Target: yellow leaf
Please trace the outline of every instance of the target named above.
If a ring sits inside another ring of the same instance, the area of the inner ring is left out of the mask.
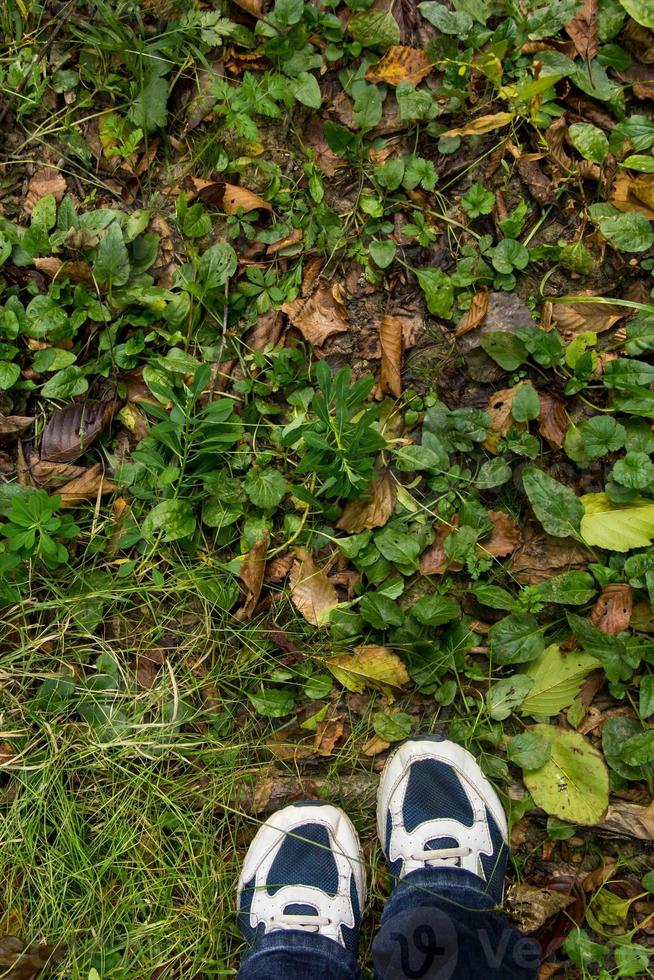
[[[322,661],[342,685],[352,692],[361,693],[367,688],[373,688],[391,697],[409,681],[409,675],[405,666],[398,656],[387,647],[372,645],[363,645],[356,648],[353,654],[338,655]]]
[[[366,75],[367,81],[387,83],[393,85],[397,85],[404,81],[408,81],[415,86],[431,72],[431,63],[424,50],[399,45],[390,47],[386,53],[378,63],[368,68]]]
[[[465,126],[449,130],[442,134],[447,137],[458,136],[475,136],[484,134],[508,125],[514,119],[514,114],[509,112],[502,112],[494,114],[480,116],[465,125]]]
[[[580,524],[581,535],[586,544],[614,551],[623,552],[649,545],[654,537],[654,503],[643,499],[630,504],[621,505],[612,503],[605,493],[591,493],[580,497],[585,511]]]
[[[294,563],[290,573],[291,599],[302,615],[308,622],[315,626],[323,626],[327,624],[331,610],[338,605],[338,596],[335,588],[329,581],[324,569],[319,569],[315,564],[311,555],[305,549],[297,549],[296,553],[298,558]]]

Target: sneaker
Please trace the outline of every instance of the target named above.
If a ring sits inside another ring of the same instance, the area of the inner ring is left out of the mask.
[[[378,794],[377,817],[378,834],[391,872],[398,880],[413,871],[439,867],[461,868],[473,873],[485,882],[484,891],[501,905],[506,864],[509,852],[507,821],[499,798],[470,753],[458,744],[435,737],[405,741],[389,758],[382,773]]]
[[[289,806],[273,814],[258,831],[248,850],[238,884],[238,918],[241,932],[252,945],[257,937],[281,930],[299,930],[324,936],[335,941],[356,955],[359,931],[366,892],[365,873],[358,835],[347,815],[335,806],[310,801]]]

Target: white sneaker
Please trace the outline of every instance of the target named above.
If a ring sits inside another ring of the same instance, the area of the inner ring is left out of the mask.
[[[347,815],[335,806],[310,801],[291,805],[273,814],[258,831],[248,850],[239,880],[237,898],[239,927],[251,945],[257,937],[280,930],[301,930],[322,935],[337,942],[355,955],[366,892],[365,873],[358,835]]]
[[[391,873],[398,879],[414,871],[440,867],[460,868],[472,872],[485,882],[485,890],[497,903],[501,904],[507,859],[509,854],[507,821],[500,800],[469,751],[453,742],[432,737],[406,741],[389,758],[382,773],[378,793],[377,816],[378,833]]]

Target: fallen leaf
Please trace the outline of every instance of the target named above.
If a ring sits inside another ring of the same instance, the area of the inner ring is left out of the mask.
[[[441,134],[448,137],[459,136],[476,136],[484,134],[506,126],[514,120],[514,113],[508,112],[500,112],[498,113],[480,116],[461,127],[451,129]]]
[[[543,963],[539,969],[538,980],[549,980],[563,969],[564,963]]]
[[[241,186],[227,183],[224,186],[224,191],[222,209],[228,215],[235,215],[240,210],[246,213],[260,209],[272,211],[272,205],[257,194]]]
[[[262,535],[240,564],[239,577],[245,593],[244,603],[237,611],[235,615],[240,622],[251,618],[257,605],[263,584],[266,565],[266,556],[268,548],[269,532],[265,529]]]
[[[375,735],[373,735],[370,739],[365,742],[361,749],[362,754],[367,757],[373,757],[385,751],[389,748],[391,743],[387,742]]]
[[[511,409],[513,401],[522,383],[520,383],[509,389],[501,389],[490,396],[486,410],[490,417],[490,426],[485,440],[482,444],[488,451],[494,454],[498,453],[499,440],[506,435],[510,428],[522,429],[525,423],[518,423],[512,418]]]
[[[85,261],[62,261],[55,256],[34,258],[34,266],[40,271],[53,278],[62,279],[68,279],[73,282],[80,283],[93,288],[97,285],[89,263]]]
[[[558,873],[544,884],[549,892],[573,899],[566,907],[547,919],[531,937],[540,948],[541,958],[545,959],[561,946],[570,932],[577,926],[582,927],[586,911],[586,898],[578,876],[574,874],[562,874]],[[554,845],[554,841],[545,842]]]
[[[621,802],[615,803],[609,806],[606,816],[598,825],[598,829],[604,830],[614,833],[649,841],[654,840],[654,801],[646,806]]]
[[[482,286],[473,296],[469,310],[464,315],[457,327],[455,333],[455,337],[459,337],[480,326],[483,322],[487,314],[489,302],[489,292],[488,287]]]
[[[601,333],[609,329],[627,315],[628,309],[616,305],[588,302],[552,303],[552,321],[565,340],[569,341],[582,332],[591,331],[597,334]]]
[[[589,61],[595,57],[599,48],[597,0],[583,0],[582,6],[578,10],[574,18],[565,24],[565,29],[572,40],[578,54]]]
[[[225,69],[233,75],[240,75],[246,71],[266,71],[270,66],[270,62],[261,52],[247,51],[240,51],[233,47],[229,47],[225,53],[224,60]]]
[[[635,83],[632,87],[632,94],[637,98],[642,100],[649,99],[654,99],[654,81],[650,80]]]
[[[65,949],[64,945],[39,945],[35,944],[28,947],[23,941],[14,936],[5,935],[0,940],[0,969],[2,969],[2,977],[6,980],[34,980],[38,974],[52,966],[64,957]]]
[[[330,613],[338,604],[338,595],[335,588],[329,581],[325,570],[317,568],[312,557],[305,549],[296,549],[296,559],[290,573],[291,600],[306,621],[315,626],[322,626],[327,625]]]
[[[574,897],[546,888],[540,888],[526,882],[520,882],[512,885],[507,892],[506,900],[508,907],[522,932],[530,933],[542,926],[549,918],[565,909],[574,902]]]
[[[272,559],[267,562],[264,582],[277,582],[282,580],[288,575],[295,560],[295,554],[291,551],[285,555],[281,555]]]
[[[520,531],[516,522],[505,512],[489,510],[487,515],[494,524],[489,538],[479,544],[480,552],[495,557],[504,557],[513,553],[520,541]]]
[[[237,6],[256,17],[261,17],[263,13],[263,0],[234,0],[234,2]]]
[[[565,148],[568,135],[568,127],[565,115],[554,120],[550,125],[545,132],[545,139],[548,145],[551,157],[559,168],[563,171],[570,171],[572,168],[572,159]]]
[[[369,485],[365,496],[348,502],[335,527],[352,534],[365,530],[384,526],[393,514],[396,503],[397,495],[395,482],[388,471],[375,478]]]
[[[316,346],[322,346],[327,339],[334,334],[347,331],[349,327],[347,312],[342,302],[334,296],[334,291],[327,287],[321,287],[310,298],[306,299],[299,298],[292,302],[283,304],[282,310],[289,318],[291,322],[302,334],[305,339]]]
[[[7,443],[21,435],[34,423],[34,417],[14,416],[0,416],[0,435]]]
[[[395,86],[406,80],[415,86],[430,73],[432,66],[430,60],[424,50],[400,45],[395,45],[390,47],[378,63],[368,68],[366,75],[367,80],[374,83],[387,83]]]
[[[46,487],[52,487],[60,485],[83,475],[87,468],[68,463],[55,463],[40,459],[35,453],[28,451],[28,464],[31,475],[36,484]]]
[[[36,203],[45,196],[53,194],[57,202],[61,201],[67,189],[66,181],[61,173],[51,167],[43,167],[36,171],[28,183],[26,196],[23,206],[26,213],[31,215]]]
[[[567,421],[565,403],[557,397],[539,391],[540,407],[538,419],[540,433],[553,449],[562,448],[567,428]]]
[[[96,500],[98,496],[120,491],[120,487],[104,476],[102,465],[98,463],[87,469],[80,475],[72,479],[58,492],[61,498],[61,508],[74,507],[87,500]]]
[[[615,874],[618,869],[617,859],[612,857],[600,855],[601,862],[598,868],[586,875],[583,880],[583,888],[585,892],[590,893],[601,887]]]
[[[342,714],[318,723],[316,733],[314,740],[314,749],[319,756],[326,757],[331,756],[336,745],[340,741],[343,736],[344,730],[344,723]]]
[[[367,688],[379,690],[391,699],[409,680],[409,675],[405,666],[398,656],[387,647],[375,645],[363,645],[355,648],[354,653],[339,655],[322,660],[324,664],[341,684],[350,691],[361,693]]]
[[[44,429],[40,446],[41,458],[53,462],[72,462],[88,450],[111,420],[119,403],[112,401],[88,401],[81,403],[72,403],[53,413]]]
[[[632,589],[630,585],[625,583],[610,583],[604,588],[588,618],[591,624],[610,635],[616,635],[626,630],[630,623],[633,605]]]
[[[634,178],[621,170],[615,177],[610,201],[617,209],[623,212],[639,212],[643,214],[650,220],[654,220],[654,175],[644,174],[638,178]]]
[[[535,525],[529,524],[523,530],[522,541],[514,553],[508,566],[510,574],[521,584],[538,584],[553,576],[568,570],[584,569],[593,556],[580,545],[568,539],[557,538],[543,533]]]
[[[444,549],[444,543],[446,539],[459,525],[459,515],[454,515],[449,524],[443,522],[437,527],[435,540],[422,554],[420,558],[420,572],[425,575],[443,575],[447,569],[457,570],[461,568],[460,564],[449,561]]]
[[[570,731],[544,724],[538,724],[527,729],[545,739],[550,744],[551,756],[540,768],[523,772],[523,780],[535,803],[548,813],[567,821],[585,826],[594,826],[603,818],[607,810],[609,790],[608,770],[600,753],[591,742],[575,731]]]
[[[269,245],[266,251],[266,255],[274,255],[285,249],[302,242],[304,235],[302,229],[293,229],[287,236],[279,241]]]
[[[243,343],[252,350],[258,351],[262,352],[267,345],[275,346],[279,340],[283,326],[283,317],[280,311],[271,310],[266,313],[259,316],[254,326],[246,333]]]
[[[517,170],[523,182],[527,187],[535,201],[542,206],[553,203],[556,199],[552,182],[545,174],[541,168],[539,161],[540,154],[535,155],[520,153],[516,161]]]
[[[379,328],[379,335],[381,351],[381,365],[379,385],[380,396],[389,393],[399,398],[402,392],[401,374],[404,344],[403,339],[402,320],[398,317],[387,314],[382,318]]]

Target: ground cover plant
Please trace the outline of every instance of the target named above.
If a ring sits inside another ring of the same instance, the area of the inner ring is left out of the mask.
[[[373,871],[361,953],[365,956],[390,883],[376,846],[373,813],[377,776],[392,745],[414,732],[441,732],[474,750],[509,811],[513,854],[507,910],[541,944],[545,977],[613,978],[649,975],[654,925],[654,478],[654,8],[649,0],[453,0],[449,2],[302,0],[6,0],[0,11],[0,594],[0,965],[6,978],[111,979],[233,977],[241,945],[232,914],[238,865],[258,823],[277,806],[309,796],[345,806],[360,830]]]

